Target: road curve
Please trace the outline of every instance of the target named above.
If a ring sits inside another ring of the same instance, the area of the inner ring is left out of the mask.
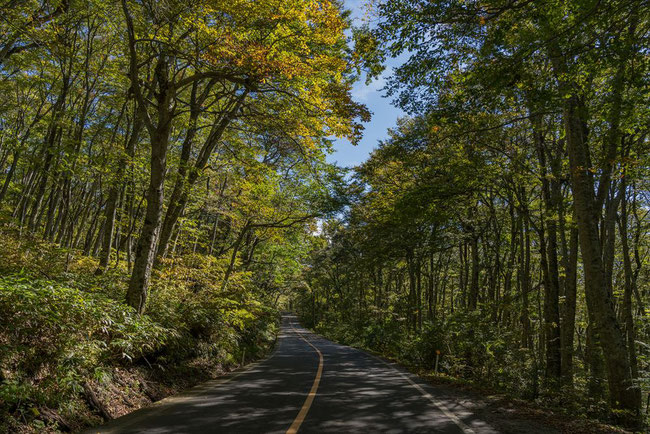
[[[90,433],[139,433],[148,434],[213,433],[347,433],[357,432],[378,433],[496,433],[494,429],[453,400],[438,395],[435,389],[417,377],[365,352],[331,342],[299,326],[295,316],[283,316],[279,341],[274,352],[266,359],[228,377],[204,383],[185,393],[162,400],[150,407],[142,409],[85,432]]]

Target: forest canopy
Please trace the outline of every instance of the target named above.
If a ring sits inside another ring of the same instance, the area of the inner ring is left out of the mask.
[[[370,18],[365,26],[355,29],[355,38],[369,78],[388,76],[385,91],[407,114],[355,172],[350,188],[350,205],[343,220],[329,220],[309,273],[310,291],[302,296],[302,311],[315,327],[333,337],[362,345],[425,369],[432,369],[436,351],[441,352],[443,370],[448,374],[611,421],[626,422],[642,419],[649,390],[648,341],[649,246],[648,37],[649,26],[648,3],[643,1],[464,1],[377,0],[369,2]],[[406,59],[393,70],[384,70],[387,59]]]
[[[363,5],[366,19],[354,26],[350,12],[340,0],[6,0],[0,7],[0,430],[15,432],[72,431],[110,419],[267,354],[276,339],[280,309],[295,309],[303,323],[332,340],[363,347],[441,380],[473,384],[563,412],[636,429],[647,427],[650,398],[650,226],[649,57],[650,5],[647,0],[369,0]],[[340,139],[359,144],[371,111],[352,96],[360,78],[387,80],[382,92],[405,113],[362,163],[350,170],[339,167],[326,158]]]
[[[100,417],[116,416],[99,398],[116,384],[128,385],[146,397],[155,396],[131,370],[143,368],[147,377],[157,369],[189,369],[200,364],[224,370],[263,354],[275,338],[278,302],[301,282],[302,262],[307,254],[316,218],[339,209],[342,174],[324,159],[336,136],[357,142],[370,112],[350,97],[359,62],[348,39],[349,15],[339,2],[307,0],[227,1],[146,1],[11,0],[0,5],[0,268],[3,280],[0,286],[0,432],[26,426],[74,429]],[[204,368],[195,381],[208,375]]]

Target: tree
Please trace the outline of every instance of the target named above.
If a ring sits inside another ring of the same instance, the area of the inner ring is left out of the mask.
[[[308,146],[317,146],[319,141],[309,145],[311,137],[335,134],[353,136],[359,132],[352,119],[365,114],[363,108],[352,103],[349,96],[349,81],[344,77],[347,67],[343,30],[345,25],[336,6],[330,3],[270,2],[252,4],[248,2],[206,2],[188,6],[184,3],[171,3],[156,8],[138,7],[137,20],[133,16],[127,1],[122,1],[129,40],[130,72],[131,86],[150,137],[151,147],[151,175],[144,224],[139,238],[132,278],[127,296],[128,303],[140,311],[144,309],[148,285],[162,223],[160,254],[166,251],[173,227],[185,206],[188,192],[206,166],[227,127],[242,110],[248,96],[259,100],[251,114],[264,117],[273,116],[275,122],[304,114],[311,117],[289,133]],[[166,158],[172,126],[184,101],[181,95],[190,89],[190,118],[182,153],[176,185],[171,197],[171,203],[163,224],[163,188],[166,169]],[[192,167],[188,167],[199,116],[208,98],[212,99],[204,108],[209,111],[218,110],[217,120],[208,121],[211,128]],[[149,48],[146,55],[156,59],[152,68],[138,53],[138,44],[146,44]],[[149,28],[155,29],[153,38],[137,36]],[[215,45],[213,41],[225,41]]]

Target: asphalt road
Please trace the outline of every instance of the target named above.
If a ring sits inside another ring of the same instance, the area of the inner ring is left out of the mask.
[[[140,433],[153,434],[184,433],[396,433],[492,433],[496,431],[454,400],[441,394],[422,380],[393,365],[362,351],[331,342],[300,327],[294,316],[284,316],[278,344],[270,357],[226,378],[205,383],[183,394],[171,397],[86,432],[91,433]]]

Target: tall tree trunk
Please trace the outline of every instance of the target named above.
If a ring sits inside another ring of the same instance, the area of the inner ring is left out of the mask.
[[[636,415],[639,411],[639,403],[634,389],[624,336],[616,317],[613,300],[607,284],[598,227],[598,213],[595,208],[594,183],[590,170],[591,164],[586,140],[586,126],[583,120],[586,109],[583,102],[575,95],[569,94],[564,101],[564,119],[568,148],[575,209],[576,214],[585,275],[586,297],[593,309],[593,315],[603,351],[606,364],[611,408],[628,410]]]
[[[588,140],[587,117],[587,107],[580,95],[581,86],[567,80],[570,74],[566,59],[556,39],[550,39],[547,48],[554,72],[558,78],[563,107],[563,121],[569,159],[569,166],[574,204],[574,209],[577,220],[580,248],[584,267],[586,300],[591,309],[605,358],[609,390],[609,400],[612,408],[629,411],[633,415],[639,415],[640,406],[634,388],[624,335],[617,320],[612,296],[609,292],[606,277],[606,272],[602,256],[602,248],[598,225],[601,204],[600,193],[596,196]],[[622,61],[621,71],[625,67]],[[618,85],[615,80],[614,89]]]
[[[155,124],[148,118],[146,123],[149,131],[151,148],[150,179],[146,196],[147,204],[144,220],[136,248],[133,268],[126,296],[126,302],[140,314],[144,312],[146,303],[153,264],[155,258],[156,246],[162,219],[164,196],[164,185],[166,169],[166,161],[173,114],[171,103],[174,97],[174,90],[169,81],[169,61],[167,53],[163,50],[159,55],[154,74],[157,91],[156,95],[157,105],[156,109],[157,117]],[[143,98],[138,98],[138,107],[142,116],[146,116]],[[135,54],[132,47],[131,59],[132,75],[135,61]],[[131,82],[136,87],[137,76],[131,78]],[[130,28],[130,38],[133,39],[132,28]],[[131,20],[127,11],[127,21]],[[132,46],[136,43],[131,39]]]
[[[409,289],[408,298],[409,302],[407,307],[408,311],[409,327],[415,333],[417,329],[416,299],[416,279],[415,262],[413,249],[409,248],[406,253],[407,265],[409,281]]]
[[[0,192],[0,207],[5,198],[10,184],[14,175],[20,156],[20,150],[16,150],[13,154],[13,158],[12,163],[8,172],[5,178],[2,189]]]
[[[251,222],[248,219],[240,232],[233,246],[233,250],[230,261],[222,282],[221,290],[224,291],[226,288],[230,277],[234,269],[238,252],[244,238],[244,236],[249,232]]]
[[[36,219],[39,213],[49,178],[51,165],[55,155],[55,146],[61,137],[62,131],[61,120],[64,113],[65,105],[71,83],[69,72],[62,75],[62,87],[57,99],[52,109],[52,117],[45,139],[43,147],[44,153],[43,165],[41,167],[41,176],[34,196],[34,200],[31,213],[29,217],[28,225],[29,231],[35,231]]]
[[[469,290],[468,307],[470,310],[474,310],[478,307],[479,285],[479,241],[478,243],[479,237],[473,231],[470,239],[471,251],[471,278]]]
[[[522,325],[522,347],[529,349],[533,349],[532,340],[531,327],[529,313],[529,294],[531,291],[531,277],[530,268],[531,264],[530,257],[530,235],[528,219],[524,217],[522,221],[520,236],[521,254],[521,258],[519,266],[519,278],[522,301],[521,321]],[[525,192],[522,188],[522,198],[525,198]]]
[[[556,216],[559,185],[556,179],[552,188],[548,179],[547,154],[541,115],[532,113],[531,119],[539,163],[540,175],[544,205],[543,219],[539,233],[540,239],[540,253],[544,284],[544,331],[546,355],[546,364],[545,377],[549,387],[553,387],[554,383],[561,375],[561,346],[559,300],[559,274],[557,248],[557,227]]]
[[[420,331],[422,330],[423,319],[422,312],[422,272],[421,259],[418,255],[415,262],[416,268],[416,300],[417,322],[417,330]]]
[[[568,249],[568,256],[565,252],[564,301],[562,314],[562,377],[565,384],[569,385],[573,384],[573,363],[575,319],[576,315],[577,289],[578,236],[578,231],[576,227],[571,227]]]
[[[626,173],[624,172],[623,177],[620,183],[620,191],[619,195],[621,203],[621,214],[618,222],[620,230],[623,256],[625,287],[622,313],[624,318],[625,332],[627,338],[628,356],[631,369],[631,373],[634,381],[638,381],[639,375],[638,363],[636,351],[636,337],[632,298],[635,291],[636,280],[632,268],[632,263],[630,255],[627,226],[628,224],[627,199],[627,186]],[[641,390],[635,383],[634,390],[640,408],[641,402]]]
[[[105,222],[103,242],[99,260],[99,264],[95,274],[100,275],[105,271],[109,263],[115,225],[117,206],[120,193],[124,188],[123,178],[128,164],[132,164],[132,160],[135,154],[136,146],[139,140],[141,131],[143,127],[143,122],[136,108],[134,115],[133,124],[130,135],[125,145],[125,152],[122,157],[118,159],[118,164],[115,181],[111,186],[105,208]]]
[[[224,133],[232,120],[240,109],[249,91],[245,90],[234,101],[219,121],[213,127],[201,150],[193,167],[187,173],[185,168],[189,162],[189,151],[191,147],[193,136],[184,143],[184,151],[187,146],[187,153],[186,160],[181,163],[177,180],[170,198],[168,209],[163,224],[160,236],[157,255],[163,257],[166,255],[173,228],[188,202],[191,189],[208,163],[210,158]]]
[[[145,308],[151,274],[155,253],[158,232],[161,225],[164,196],[164,184],[166,165],[166,157],[169,135],[170,120],[163,120],[161,127],[157,133],[151,137],[151,170],[149,186],[147,192],[147,205],[144,220],[136,248],[133,269],[126,297],[127,304],[136,309],[138,313],[143,313]]]

